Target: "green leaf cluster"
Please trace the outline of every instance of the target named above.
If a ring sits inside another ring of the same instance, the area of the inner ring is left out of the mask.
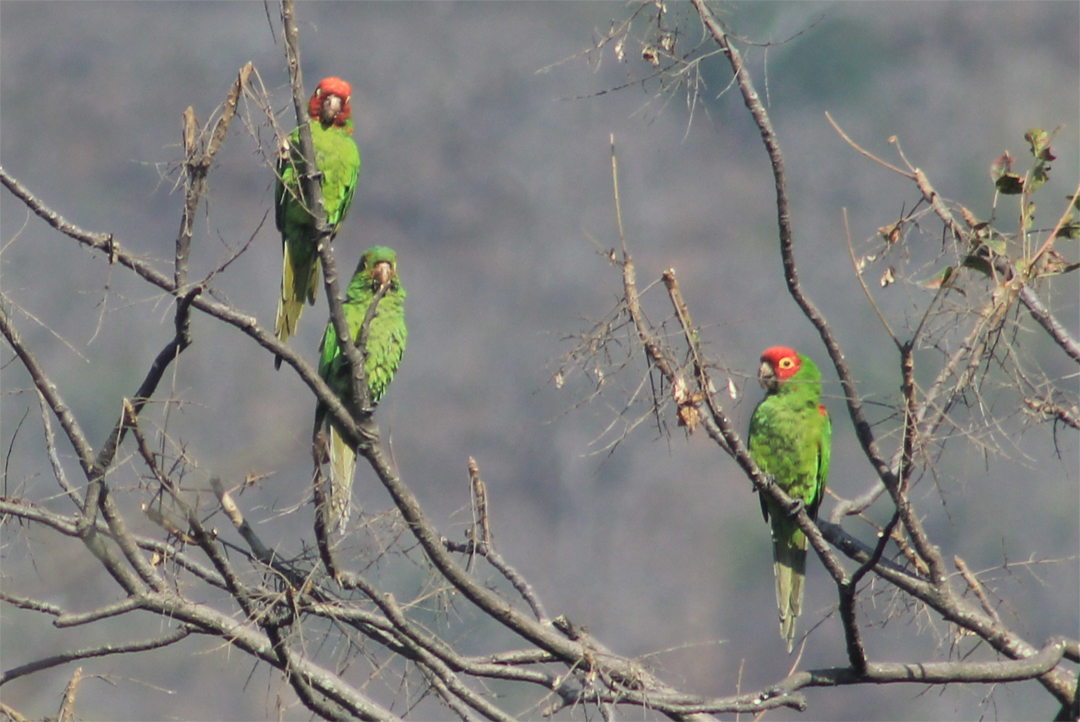
[[[997,194],[1019,196],[1020,210],[1018,234],[1003,234],[993,227],[993,221],[980,222],[966,209],[961,209],[965,219],[972,231],[969,237],[971,249],[960,265],[975,270],[987,276],[993,276],[993,257],[1008,255],[1007,240],[1019,238],[1021,249],[1011,263],[1024,274],[1033,273],[1043,276],[1070,272],[1080,268],[1080,264],[1072,263],[1053,250],[1049,241],[1036,251],[1028,236],[1034,227],[1036,205],[1031,198],[1050,178],[1051,163],[1057,159],[1050,144],[1060,128],[1050,132],[1033,127],[1024,134],[1032,161],[1030,168],[1022,174],[1013,169],[1017,159],[1007,150],[992,162],[990,171]],[[1080,197],[1070,196],[1070,210],[1056,227],[1053,238],[1080,239],[1080,223],[1071,210],[1080,210]],[[942,275],[927,282],[927,287],[936,288],[949,279],[953,271],[950,267]]]
[[[1013,170],[1014,159],[1007,150],[991,164],[991,174],[997,191],[1005,195],[1018,195],[1022,193],[1032,194],[1048,180],[1051,164],[1055,159],[1050,143],[1057,131],[1049,133],[1040,128],[1032,128],[1023,136],[1029,145],[1030,153],[1035,162],[1028,173],[1021,175]]]

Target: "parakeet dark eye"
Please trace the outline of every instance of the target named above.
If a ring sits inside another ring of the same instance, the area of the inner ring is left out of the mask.
[[[794,360],[788,356],[784,358],[780,359],[778,365],[780,369],[791,369],[794,365]]]

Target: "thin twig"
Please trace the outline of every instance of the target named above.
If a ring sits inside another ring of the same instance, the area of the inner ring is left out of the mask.
[[[893,171],[910,179],[914,179],[914,174],[903,170],[885,161],[879,157],[867,151],[854,142],[840,127],[834,120],[830,114],[826,111],[825,115],[828,121],[841,137],[854,149],[861,154],[879,164]]]

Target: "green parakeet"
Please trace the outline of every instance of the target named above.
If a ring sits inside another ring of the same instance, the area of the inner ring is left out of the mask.
[[[786,347],[771,347],[761,355],[758,380],[767,393],[753,413],[750,423],[748,442],[749,452],[761,471],[771,476],[787,494],[804,505],[809,516],[816,521],[818,510],[824,494],[830,461],[831,423],[826,408],[820,404],[821,373],[811,359]],[[788,509],[783,509],[762,493],[761,504],[766,521],[771,521],[776,591],[781,633],[790,653],[793,648],[796,623],[802,607],[808,541]]]
[[[274,334],[283,342],[295,333],[306,300],[313,304],[317,296],[320,265],[314,220],[302,195],[299,178],[305,173],[297,127],[289,137],[289,155],[280,161],[277,170],[278,178],[275,195],[275,220],[283,241],[283,273]],[[357,182],[361,161],[359,151],[352,137],[351,86],[340,78],[328,77],[320,82],[309,102],[309,120],[317,167],[322,176],[320,182],[327,222],[333,229],[331,241],[338,231],[349,209]],[[276,357],[275,368],[280,367],[281,357]]]
[[[396,252],[388,248],[377,246],[363,252],[349,286],[343,308],[353,342],[357,342],[365,318],[377,292],[385,284],[387,288],[369,325],[364,362],[364,371],[372,405],[383,397],[399,366],[406,345],[407,331],[404,316],[405,292],[398,277]],[[331,482],[330,492],[329,527],[343,529],[349,518],[352,480],[355,467],[355,449],[347,443],[334,421],[328,417],[326,421],[330,439],[329,447]],[[345,399],[351,395],[351,376],[332,321],[327,325],[320,347],[319,374],[340,398]]]

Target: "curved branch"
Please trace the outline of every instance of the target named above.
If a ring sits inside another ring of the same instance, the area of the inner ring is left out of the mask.
[[[211,300],[204,293],[193,297],[191,303],[192,307],[238,329],[261,346],[289,362],[312,392],[334,415],[336,421],[352,434],[359,434],[360,430],[341,402],[307,361],[287,344],[282,343],[272,334],[261,328],[253,316],[245,315],[230,305]],[[177,289],[174,281],[148,263],[127,252],[111,234],[92,233],[70,223],[40,200],[0,166],[0,182],[46,223],[61,233],[94,250],[99,251],[135,273],[146,281],[168,293],[174,294]]]
[[[1067,642],[1062,638],[1053,640],[1035,654],[1024,659],[987,662],[933,662],[913,664],[907,663],[868,663],[865,672],[860,675],[849,668],[834,668],[803,671],[793,674],[773,688],[782,695],[808,687],[866,684],[916,683],[922,684],[977,683],[996,683],[1028,680],[1039,676],[1053,669],[1062,660]]]
[[[96,474],[93,450],[80,424],[36,359],[23,342],[12,322],[4,305],[0,303],[0,331],[29,374],[34,385],[60,423],[65,435],[75,451],[86,476],[91,478]],[[0,167],[0,180],[7,177]]]
[[[301,676],[306,684],[341,706],[353,716],[367,720],[399,720],[398,715],[375,703],[365,694],[348,683],[340,676],[314,663],[306,656],[285,647],[276,648],[265,632],[255,628],[246,620],[236,620],[228,615],[206,606],[189,602],[171,592],[146,594],[140,597],[143,609],[180,620],[199,631],[218,637],[280,670]]]
[[[305,172],[299,175],[302,193],[307,202],[316,230],[315,244],[323,266],[324,283],[328,299],[331,320],[352,378],[352,398],[360,410],[370,406],[361,353],[355,344],[345,316],[337,280],[336,263],[330,248],[334,230],[327,223],[324,202],[307,109],[307,97],[304,93],[299,44],[298,29],[294,21],[294,0],[281,0],[281,15],[294,109],[297,119],[301,153],[303,157]],[[347,430],[351,430],[351,424],[342,424]]]
[[[783,160],[778,141],[765,108],[759,97],[739,52],[731,43],[726,31],[703,0],[691,0],[706,27],[729,60],[745,103],[758,128],[769,156],[775,181],[777,213],[781,254],[785,277],[789,292],[820,335],[838,375],[856,434],[867,457],[884,483],[895,487],[897,481],[889,465],[880,454],[871,426],[863,410],[855,379],[835,337],[823,316],[801,290],[794,257],[794,238],[790,220]]]
[[[51,656],[10,669],[0,674],[0,686],[20,677],[82,659],[119,654],[126,654],[162,648],[183,640],[189,636],[194,630],[186,626],[182,626],[172,632],[154,639],[120,645],[107,644],[97,647],[67,652]]]

